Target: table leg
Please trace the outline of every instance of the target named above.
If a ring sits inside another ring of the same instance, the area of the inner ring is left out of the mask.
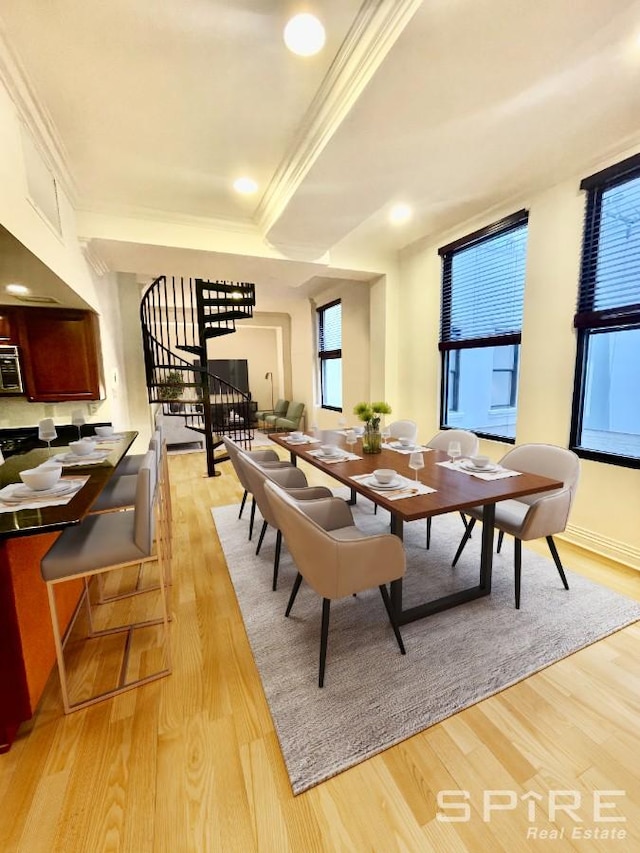
[[[480,574],[480,587],[487,594],[491,593],[493,548],[494,534],[495,508],[495,503],[484,505],[483,512],[481,549]]]
[[[350,498],[347,503],[349,504],[347,505],[355,505],[357,501],[357,493],[355,489],[351,488],[349,493],[351,493]]]

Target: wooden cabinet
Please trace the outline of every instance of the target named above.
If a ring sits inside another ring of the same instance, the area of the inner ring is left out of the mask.
[[[29,401],[40,402],[84,401],[104,398],[98,319],[92,312],[73,309],[12,308],[17,329],[17,335],[26,396]]]
[[[17,332],[14,313],[11,309],[6,309],[2,306],[0,306],[0,344],[9,344],[13,345],[17,344]]]

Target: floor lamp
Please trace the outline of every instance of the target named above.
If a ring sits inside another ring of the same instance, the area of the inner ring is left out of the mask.
[[[269,371],[265,375],[265,380],[270,379],[271,387],[271,411],[274,412],[274,400],[273,377],[273,373]]]

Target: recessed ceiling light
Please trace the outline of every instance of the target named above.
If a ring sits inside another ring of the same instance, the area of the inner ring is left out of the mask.
[[[6,285],[6,291],[11,294],[18,295],[23,295],[29,293],[29,288],[21,284],[14,283]]]
[[[310,56],[319,52],[325,44],[325,29],[319,19],[309,13],[303,13],[295,16],[289,20],[284,30],[284,41],[289,50],[300,56]]]
[[[389,221],[395,225],[401,224],[409,220],[412,215],[412,209],[406,204],[402,203],[394,206],[389,213]]]
[[[248,177],[240,177],[234,182],[233,186],[236,191],[242,194],[251,194],[256,192],[258,188],[257,183],[252,179]]]

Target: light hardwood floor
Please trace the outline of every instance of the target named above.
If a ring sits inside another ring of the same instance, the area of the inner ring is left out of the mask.
[[[168,851],[439,851],[629,851],[640,846],[640,623],[619,632],[299,796],[293,798],[276,737],[211,517],[209,507],[238,501],[241,491],[227,464],[221,477],[206,479],[202,453],[169,457],[174,500],[172,622],[174,672],[168,678],[64,718],[56,674],[51,678],[36,718],[22,730],[10,753],[0,757],[0,851],[72,853]],[[582,555],[566,546],[560,549],[570,567],[640,600],[640,573]],[[438,821],[438,791],[468,791],[469,819],[454,823]],[[594,821],[594,791],[625,791],[606,816],[623,816],[625,823]],[[483,818],[483,796],[493,796],[503,804],[534,791],[534,797]],[[579,824],[565,811],[550,815],[554,796],[560,805],[580,796]],[[584,839],[588,831],[626,832],[625,840]],[[558,840],[541,840],[541,832],[564,832]],[[536,820],[528,822],[528,809],[536,806]]]

